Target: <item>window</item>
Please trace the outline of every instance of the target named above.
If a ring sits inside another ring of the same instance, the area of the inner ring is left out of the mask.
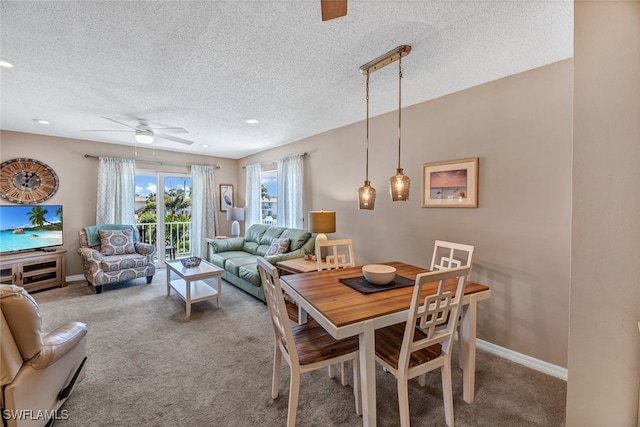
[[[277,168],[275,164],[262,167],[261,177],[261,223],[268,225],[277,225]]]

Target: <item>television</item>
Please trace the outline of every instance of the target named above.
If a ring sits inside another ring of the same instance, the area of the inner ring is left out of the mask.
[[[63,245],[63,226],[62,205],[0,205],[0,253],[21,252],[25,251],[44,250]]]

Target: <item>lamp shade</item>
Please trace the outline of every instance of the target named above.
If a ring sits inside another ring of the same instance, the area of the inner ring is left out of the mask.
[[[308,230],[312,233],[334,233],[336,230],[336,215],[334,211],[309,211],[308,216]]]
[[[230,221],[244,221],[245,213],[245,208],[234,207],[233,208],[229,208],[227,211],[227,220]]]

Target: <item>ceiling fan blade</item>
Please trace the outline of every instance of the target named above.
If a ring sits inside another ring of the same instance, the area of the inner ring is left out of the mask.
[[[121,125],[125,126],[134,130],[136,130],[136,128],[127,124],[116,120],[105,116],[100,116],[105,119],[116,123]]]
[[[322,21],[325,21],[344,16],[346,16],[347,12],[347,0],[321,0],[322,17]]]
[[[187,133],[189,132],[185,129],[181,127],[151,127],[148,129],[150,129],[154,131],[161,131],[165,133]]]
[[[156,137],[165,139],[177,142],[188,145],[192,145],[194,142],[192,141],[177,137],[172,136],[170,135],[155,133],[154,136]]]
[[[133,130],[122,130],[106,129],[102,130],[90,129],[88,130],[83,130],[81,131],[94,132],[133,132]]]

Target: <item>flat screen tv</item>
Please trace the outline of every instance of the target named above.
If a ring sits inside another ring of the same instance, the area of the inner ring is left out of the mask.
[[[0,205],[0,253],[40,250],[63,245],[63,236],[62,205]]]

